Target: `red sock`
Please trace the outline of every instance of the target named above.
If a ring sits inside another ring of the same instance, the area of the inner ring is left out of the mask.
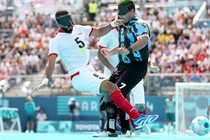
[[[140,115],[136,109],[132,106],[122,94],[120,90],[118,90],[112,93],[111,94],[110,96],[113,101],[115,104],[117,106],[125,112],[133,119],[135,119],[139,117]]]

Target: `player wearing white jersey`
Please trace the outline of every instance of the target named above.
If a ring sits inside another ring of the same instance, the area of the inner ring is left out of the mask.
[[[142,116],[123,96],[121,92],[117,86],[108,80],[102,79],[99,77],[95,76],[95,69],[88,64],[89,56],[88,52],[87,45],[85,38],[91,36],[100,37],[104,35],[113,29],[118,23],[122,25],[122,21],[118,20],[114,21],[107,25],[99,28],[89,26],[73,25],[71,17],[66,10],[61,10],[56,12],[55,17],[60,29],[58,31],[54,38],[50,41],[49,48],[49,58],[45,70],[44,78],[40,84],[33,89],[36,90],[47,85],[49,80],[48,79],[52,76],[57,55],[59,55],[62,60],[67,68],[70,75],[72,84],[74,88],[80,91],[84,91],[88,92],[108,94],[115,104],[117,106],[127,113],[130,117],[134,120],[135,126],[138,129],[142,127],[146,124],[155,121],[158,117],[158,115],[152,115]]]

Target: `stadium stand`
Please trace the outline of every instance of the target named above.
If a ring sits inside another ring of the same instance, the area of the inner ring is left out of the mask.
[[[194,4],[185,3],[179,7],[170,7],[169,0],[166,7],[161,6],[151,7],[150,2],[143,5],[140,1],[138,4],[137,16],[146,20],[150,26],[151,30],[151,62],[160,67],[160,73],[169,74],[175,73],[176,76],[163,77],[160,75],[148,76],[147,87],[151,88],[147,90],[147,94],[162,88],[166,90],[169,88],[169,90],[175,86],[175,82],[180,81],[210,81],[210,76],[202,76],[209,73],[210,73],[210,22],[206,21],[198,24],[193,24],[192,21],[202,3],[202,2]],[[53,11],[47,11],[52,13],[46,13],[46,11],[38,12],[36,8],[39,3],[35,3],[33,6],[34,11],[25,13],[20,16],[16,14],[15,10],[8,14],[8,10],[4,10],[0,12],[0,30],[1,34],[0,47],[0,74],[1,80],[6,80],[8,84],[6,91],[10,88],[20,88],[27,79],[25,75],[41,74],[43,71],[43,65],[46,63],[48,50],[48,45],[49,41],[56,29],[56,26],[52,15]],[[70,11],[75,15],[73,18],[75,23],[92,24],[99,26],[114,19],[117,14],[117,10],[114,8],[105,8],[105,6],[114,6],[104,3],[100,3],[101,8],[98,11],[96,15],[95,22],[89,22],[86,17],[87,13],[78,6],[80,8]],[[89,49],[95,54],[97,47],[98,38],[92,38],[89,40]],[[103,71],[100,63],[97,62],[97,59],[94,54],[90,63],[93,63],[99,71]],[[70,94],[71,91],[76,92],[71,86],[65,86],[63,92],[59,93],[62,95],[65,93]],[[55,91],[54,88],[61,88],[60,86],[56,87],[52,80],[52,84],[49,86],[51,89],[51,95]],[[209,18],[209,3],[207,3],[206,18]],[[64,74],[66,73],[64,67],[56,73],[61,75],[60,71]],[[65,75],[62,79],[53,80],[59,82],[65,81]],[[21,7],[21,5],[16,3],[16,7]],[[59,68],[62,63],[61,63],[56,66]],[[36,79],[27,78],[33,81]],[[15,87],[15,85],[20,85],[19,87]],[[68,2],[68,6],[72,5]],[[20,78],[22,74],[24,78]],[[50,6],[54,4],[51,2]],[[19,10],[22,8],[16,8]]]

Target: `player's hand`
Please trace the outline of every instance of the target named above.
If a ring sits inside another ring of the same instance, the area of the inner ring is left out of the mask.
[[[128,50],[129,49],[123,48],[118,48],[118,54],[126,54],[126,55],[130,53]]]
[[[158,66],[152,66],[151,68],[150,66],[150,70],[152,73],[156,73],[160,71],[158,70],[160,70]]]
[[[101,54],[105,56],[110,56],[111,54],[111,53],[108,49],[102,48],[101,50]]]
[[[121,25],[125,26],[122,20],[120,19],[115,19],[115,20],[111,22],[111,26],[114,28]]]
[[[118,26],[122,25],[125,26],[122,20],[121,19],[117,19],[113,22],[116,22],[114,23],[118,25]]]
[[[40,84],[33,89],[35,91],[39,89],[47,86],[49,81],[48,78],[44,78]]]
[[[110,69],[110,72],[113,73],[118,69],[114,67]]]
[[[42,83],[40,84],[33,89],[35,91],[41,88],[43,88],[47,86],[47,84],[46,83]]]

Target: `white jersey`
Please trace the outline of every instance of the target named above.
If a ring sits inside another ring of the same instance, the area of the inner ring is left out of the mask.
[[[80,91],[90,92],[99,94],[100,92],[100,86],[104,79],[102,79],[99,77],[95,76],[96,71],[95,70],[91,65],[88,65],[89,57],[89,51],[87,48],[86,38],[90,36],[92,32],[93,28],[90,26],[88,26],[74,25],[72,33],[66,33],[59,31],[57,33],[54,38],[50,41],[49,50],[49,56],[52,55],[59,55],[59,56],[62,60],[67,68],[68,71],[71,76],[71,82],[74,88]]]
[[[86,40],[86,38],[90,36],[93,30],[91,26],[87,26],[75,25],[73,28],[73,29],[72,33],[67,33],[60,31],[58,31],[54,38],[50,40],[49,49],[49,56],[54,54],[55,55],[59,55],[59,56],[62,60],[67,68],[68,71],[70,75],[71,75],[78,71],[87,66],[89,59],[89,52]]]
[[[38,121],[45,121],[47,119],[47,115],[44,113],[37,113],[36,118]]]
[[[100,38],[99,43],[99,47],[105,48],[109,50],[113,50],[111,49],[118,47],[119,45],[118,33],[118,29],[116,28],[112,30],[108,33],[102,37]],[[107,59],[113,67],[116,67],[119,61],[118,59],[118,55],[116,53],[115,55],[109,56]],[[106,67],[104,67],[104,73],[106,76],[110,76],[111,74],[110,70]]]

